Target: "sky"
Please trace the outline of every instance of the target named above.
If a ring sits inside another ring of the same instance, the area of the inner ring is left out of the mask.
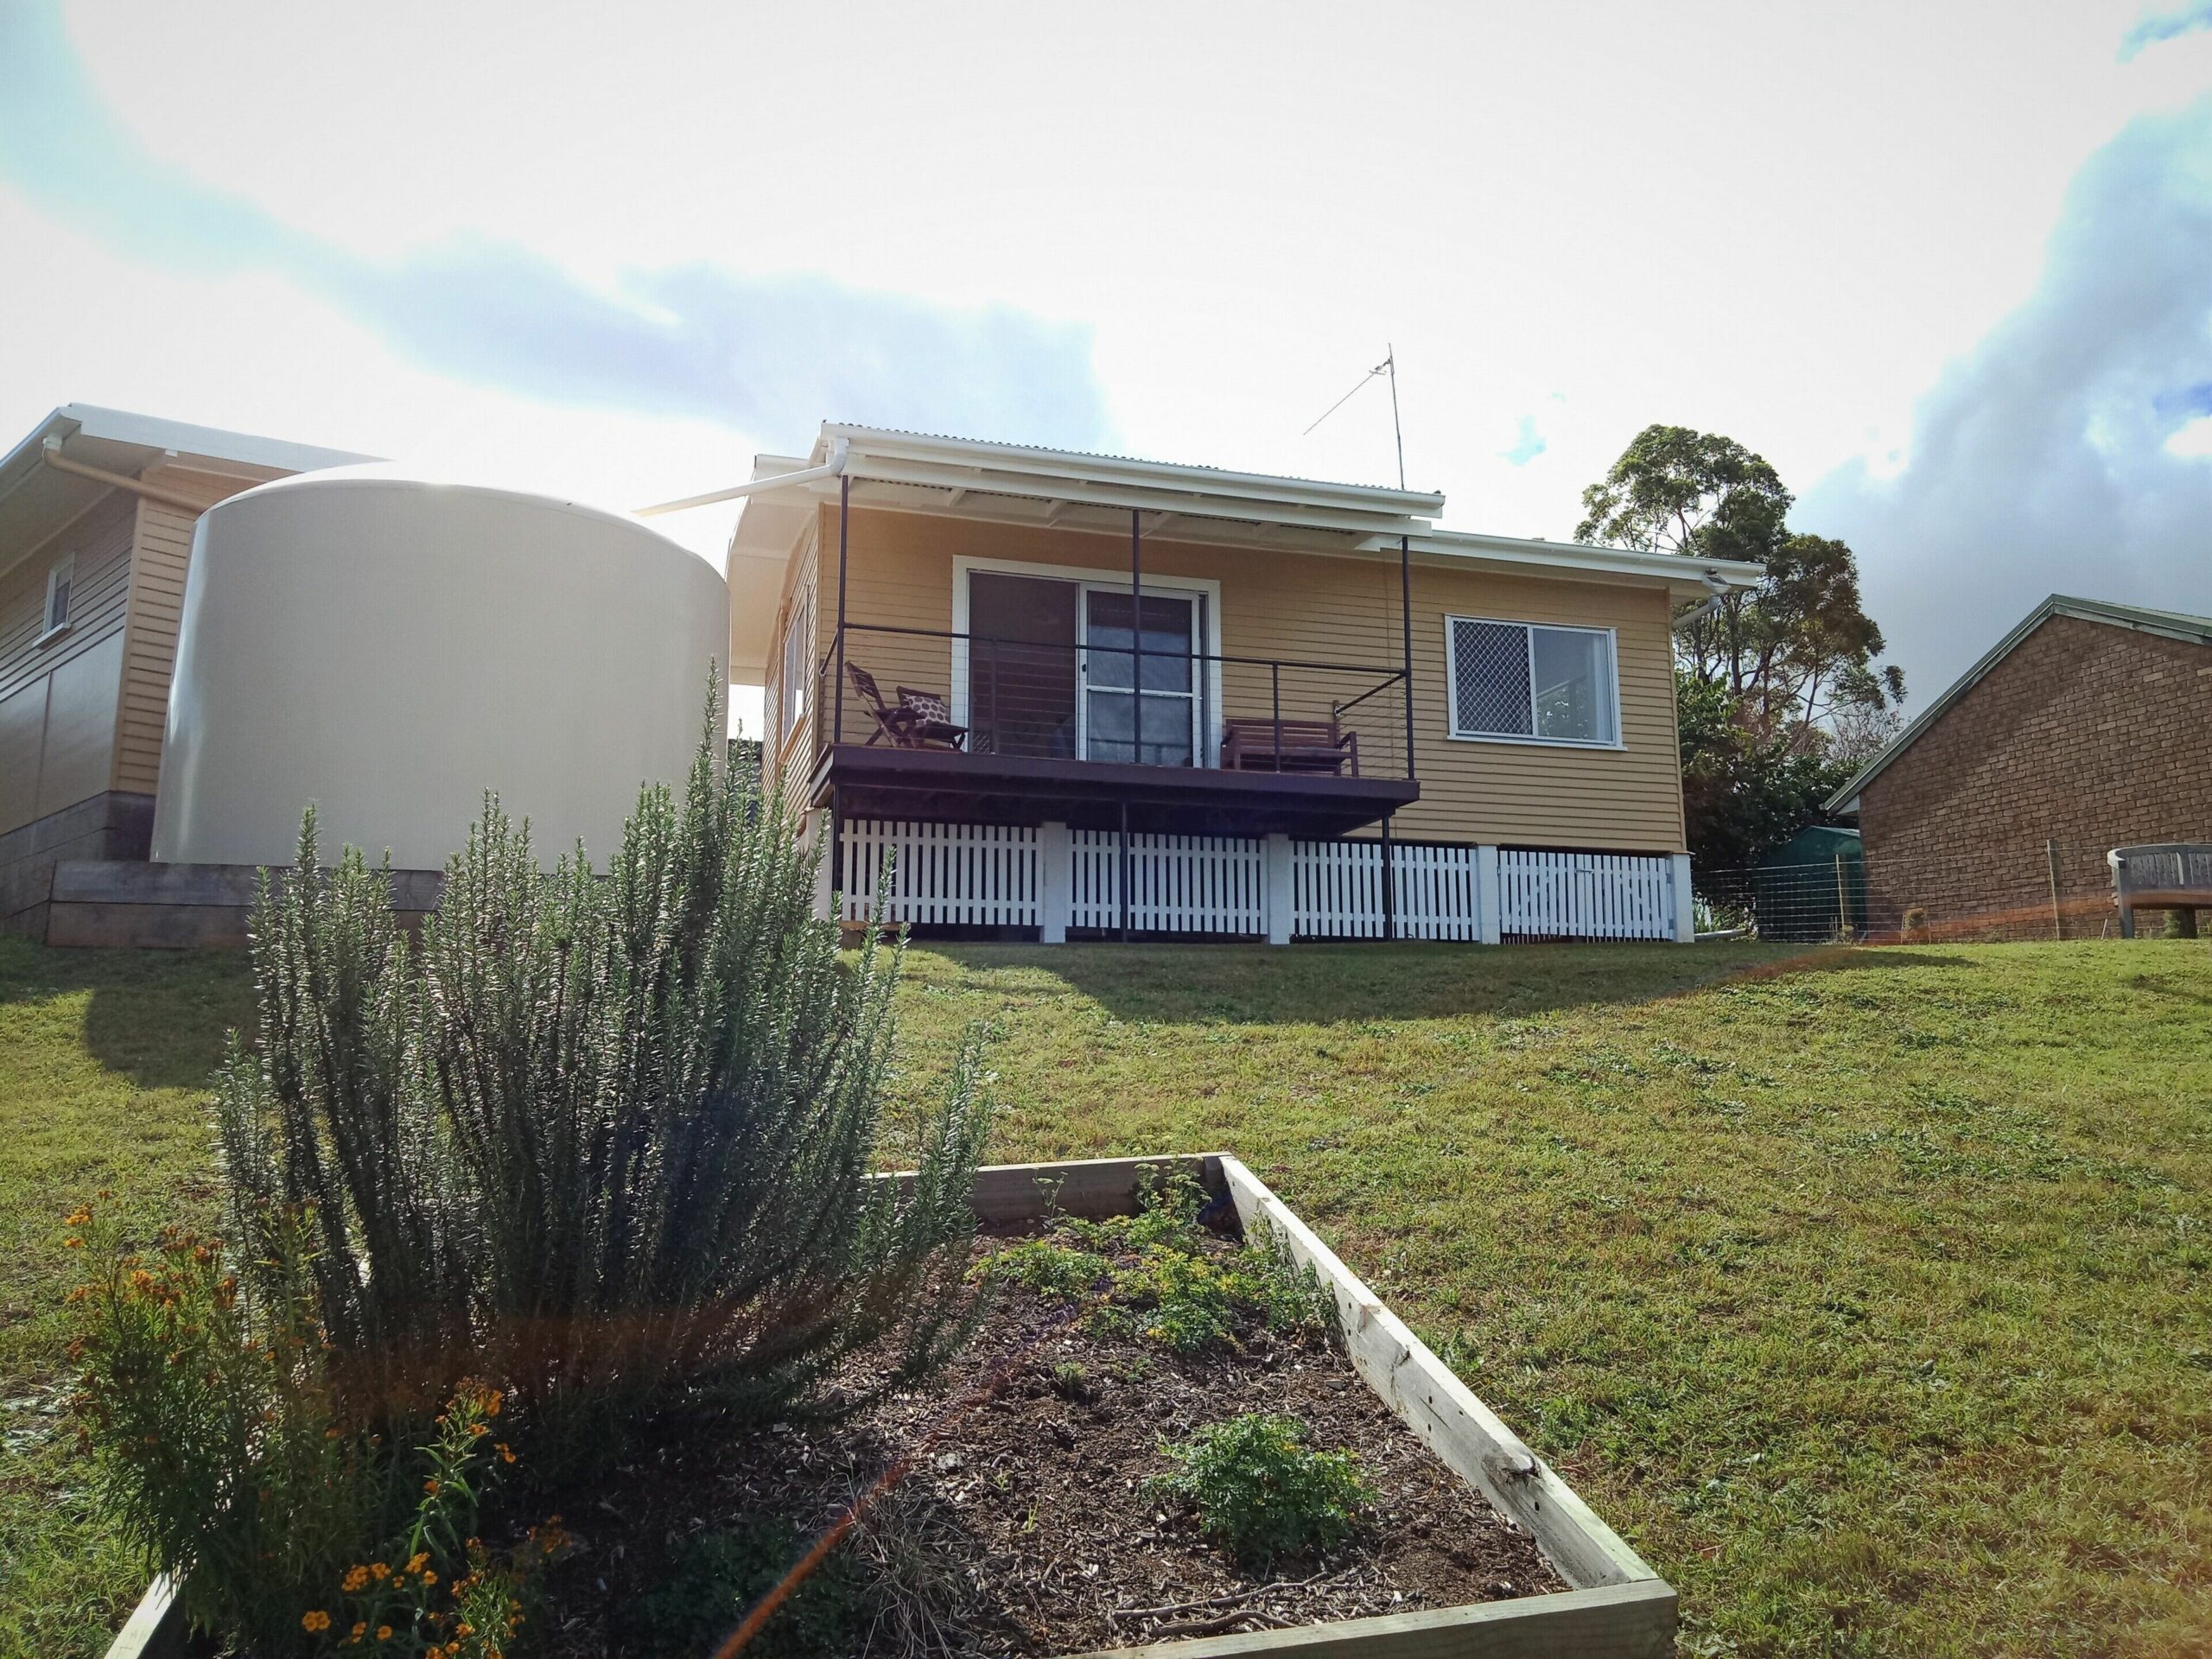
[[[1799,496],[1793,526],[1852,543],[1872,613],[1921,703],[2052,590],[2212,613],[2212,0],[1618,4],[849,4],[826,13],[741,5],[0,3],[0,442],[73,400],[358,450],[624,506],[696,493],[747,476],[754,453],[802,453],[829,418],[1380,484],[1396,481],[1389,397],[1375,381],[1305,433],[1388,349],[1398,363],[1408,482],[1446,492],[1450,527],[1567,539],[1584,489],[1649,422],[1726,432],[1766,456]],[[734,505],[654,521],[718,562]]]

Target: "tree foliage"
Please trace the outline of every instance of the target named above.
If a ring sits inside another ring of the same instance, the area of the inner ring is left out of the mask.
[[[1577,539],[1712,561],[1756,562],[1766,571],[1758,586],[1686,607],[1676,626],[1678,703],[1689,845],[1695,863],[1707,869],[1740,868],[1822,814],[1824,800],[1894,726],[1906,690],[1901,670],[1877,663],[1885,644],[1880,629],[1864,608],[1854,553],[1843,541],[1790,531],[1786,520],[1794,499],[1770,464],[1732,439],[1678,426],[1652,425],[1638,434],[1605,476],[1585,491]]]
[[[1785,519],[1794,499],[1769,463],[1731,438],[1656,424],[1638,434],[1602,480],[1585,490],[1578,540],[1679,554],[1694,559],[1757,562],[1767,569],[1757,589],[1729,594],[1677,635],[1681,664],[1699,683],[1723,685],[1740,705],[1746,728],[1802,754],[1825,748],[1835,715],[1844,710],[1880,709],[1904,698],[1901,671],[1875,664],[1885,645],[1879,627],[1864,610],[1854,555],[1843,541],[1789,531]]]

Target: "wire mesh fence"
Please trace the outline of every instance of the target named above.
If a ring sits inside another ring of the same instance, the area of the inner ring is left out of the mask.
[[[1861,855],[1694,873],[1697,930],[1703,934],[1735,932],[1770,941],[1872,943],[2120,938],[2121,928],[2102,849],[2023,841],[1990,842],[1938,855],[1915,855],[1869,849]],[[2141,918],[2139,934],[2196,936],[2196,912],[2177,909]]]

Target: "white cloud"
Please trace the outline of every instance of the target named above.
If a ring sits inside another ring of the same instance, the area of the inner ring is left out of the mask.
[[[2212,93],[2177,113],[2139,118],[2088,163],[2070,192],[2037,292],[1943,377],[1919,409],[1906,467],[1885,482],[1855,462],[1828,475],[1801,499],[1793,524],[1849,540],[1860,555],[1869,607],[1915,677],[1916,697],[1930,697],[2047,594],[2061,591],[2173,610],[2212,613],[2212,470],[2193,456],[2191,435],[2208,423],[2181,417],[2212,396]]]

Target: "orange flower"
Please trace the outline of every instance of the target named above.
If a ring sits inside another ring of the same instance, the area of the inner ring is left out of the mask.
[[[438,1583],[438,1576],[435,1572],[426,1567],[422,1571],[421,1580],[425,1588],[434,1586]]]
[[[320,1610],[311,1610],[302,1615],[301,1622],[303,1629],[310,1632],[320,1632],[328,1629],[331,1622],[328,1612]]]
[[[74,1227],[84,1225],[91,1220],[90,1211],[86,1207],[80,1205],[65,1217],[65,1225]]]
[[[511,1465],[516,1461],[516,1455],[507,1443],[502,1441],[496,1443],[496,1450],[505,1463]]]
[[[427,1494],[435,1496],[440,1491],[440,1483],[435,1477],[425,1480],[423,1484],[423,1491]]]
[[[371,1577],[379,1584],[390,1577],[391,1570],[388,1565],[379,1561],[371,1565],[369,1570]]]
[[[69,1236],[63,1241],[65,1248],[74,1249],[80,1249],[85,1248],[85,1242],[81,1237]]]
[[[388,1624],[381,1624],[376,1631],[376,1637],[378,1642],[389,1641],[393,1633],[392,1627]]]
[[[347,1571],[341,1581],[340,1588],[343,1592],[349,1594],[357,1593],[365,1587],[369,1580],[368,1569],[365,1567],[357,1565]]]

